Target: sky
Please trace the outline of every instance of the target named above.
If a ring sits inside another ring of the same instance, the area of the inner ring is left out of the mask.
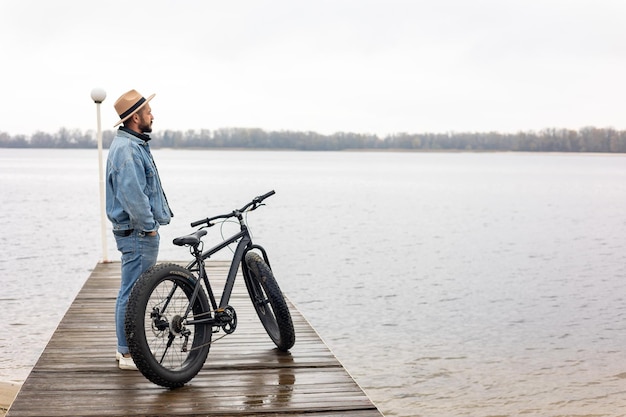
[[[233,128],[309,131],[325,134],[344,132],[384,135],[398,133],[487,132],[539,131],[546,128],[578,129],[590,126],[626,130],[626,1],[620,0],[210,0],[54,0],[3,0],[0,4],[0,132],[29,135],[38,131],[53,133],[62,128],[88,130],[97,128],[97,109],[89,94],[93,88],[103,88],[108,95],[101,107],[103,129],[112,129],[119,118],[112,105],[121,94],[133,88],[145,96],[153,95],[154,131]]]

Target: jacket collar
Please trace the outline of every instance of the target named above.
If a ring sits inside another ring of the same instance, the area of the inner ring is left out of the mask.
[[[123,126],[121,126],[118,130],[123,131],[136,137],[142,140],[147,143],[147,142],[151,140],[150,136],[146,134],[136,132]]]

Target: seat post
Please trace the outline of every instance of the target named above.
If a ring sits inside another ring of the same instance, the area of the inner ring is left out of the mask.
[[[194,244],[196,245],[192,245],[191,250],[193,255],[198,262],[202,261],[201,256],[201,252],[199,249],[199,244]]]

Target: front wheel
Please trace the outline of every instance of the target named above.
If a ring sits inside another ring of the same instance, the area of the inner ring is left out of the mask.
[[[210,347],[212,332],[211,326],[206,323],[210,316],[210,307],[205,293],[200,286],[194,305],[190,306],[195,287],[200,284],[189,271],[177,265],[168,263],[155,266],[144,273],[135,284],[128,301],[125,323],[126,336],[131,355],[137,367],[146,378],[158,385],[171,388],[180,387],[197,375],[206,360]]]
[[[295,332],[292,320],[287,304],[270,268],[264,260],[256,252],[248,252],[245,256],[245,262],[247,266],[248,274],[245,280],[247,289],[255,309],[266,331],[279,350],[283,351],[287,351],[295,344]]]

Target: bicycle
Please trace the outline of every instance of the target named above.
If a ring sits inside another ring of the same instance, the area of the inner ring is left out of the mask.
[[[195,232],[173,239],[175,245],[188,247],[194,259],[185,267],[171,263],[157,264],[142,275],[135,284],[130,294],[125,320],[125,329],[130,352],[137,367],[146,378],[158,385],[170,388],[181,387],[197,375],[207,358],[214,333],[225,332],[220,338],[233,333],[237,326],[236,310],[228,304],[240,265],[247,290],[259,318],[269,336],[280,351],[287,351],[295,344],[295,331],[287,303],[273,275],[267,253],[263,247],[253,243],[246,221],[248,213],[263,205],[264,200],[275,194],[274,190],[257,197],[241,208],[228,213],[192,222],[191,227],[203,226]],[[205,269],[205,259],[238,241],[230,266],[221,297],[218,304]],[[227,238],[221,243],[203,252],[203,238],[207,233],[206,228],[214,226],[217,219],[223,222],[236,217],[240,227],[239,232]]]

